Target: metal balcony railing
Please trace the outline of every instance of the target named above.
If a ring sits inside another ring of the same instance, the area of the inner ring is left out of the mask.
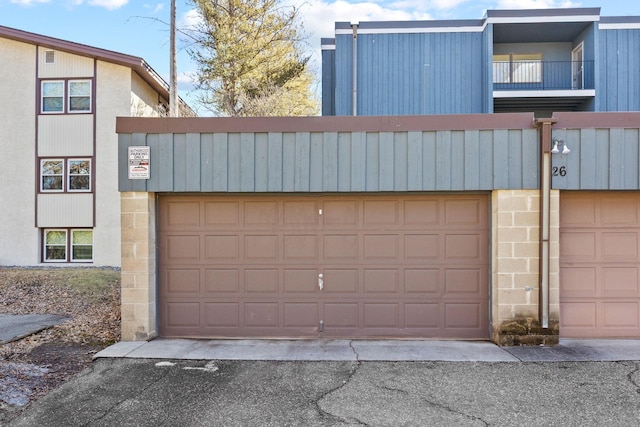
[[[493,76],[494,90],[565,90],[594,89],[594,61],[540,61],[531,60],[527,61],[493,61]]]

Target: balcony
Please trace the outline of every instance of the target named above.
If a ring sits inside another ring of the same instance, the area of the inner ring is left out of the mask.
[[[505,112],[526,111],[550,109],[557,111],[576,111],[584,109],[586,101],[593,98],[595,93],[594,61],[552,61],[530,60],[514,60],[510,61],[493,61],[493,84],[494,112]]]

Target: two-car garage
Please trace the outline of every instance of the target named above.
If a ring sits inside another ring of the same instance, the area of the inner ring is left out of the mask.
[[[410,195],[160,195],[158,205],[159,288],[159,328],[162,336],[217,337],[424,337],[489,339],[489,203],[487,194]]]

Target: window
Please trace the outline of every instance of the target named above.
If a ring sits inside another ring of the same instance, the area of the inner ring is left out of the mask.
[[[54,160],[41,160],[41,191],[63,191],[64,164],[63,160],[56,159]]]
[[[91,112],[92,96],[92,84],[91,80],[70,80],[66,81],[56,80],[41,81],[41,95],[42,99],[41,110],[42,113],[86,113]]]
[[[91,192],[91,159],[58,159],[40,159],[41,191],[44,192]]]
[[[493,83],[542,83],[542,53],[532,53],[530,54],[496,54],[493,58]]]
[[[69,112],[89,112],[91,109],[91,82],[87,80],[81,81],[69,81]]]
[[[44,262],[91,262],[93,259],[93,231],[86,229],[46,229],[44,232]]]
[[[64,82],[60,81],[44,81],[42,84],[42,113],[60,113],[64,111]]]

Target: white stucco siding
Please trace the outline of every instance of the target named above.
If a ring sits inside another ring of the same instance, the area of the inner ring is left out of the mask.
[[[35,116],[36,100],[35,81],[36,48],[31,45],[0,38],[0,64],[3,64],[2,85],[4,103],[0,103],[0,148],[3,167],[1,172],[0,199],[3,205],[0,216],[0,265],[30,265],[38,262],[38,231],[35,225]]]
[[[159,116],[158,110],[159,100],[158,93],[145,82],[139,75],[134,72],[131,72],[132,91],[131,96],[131,117],[155,117]]]
[[[120,239],[120,195],[118,189],[118,140],[115,128],[117,116],[129,116],[131,91],[131,72],[129,68],[109,63],[99,61],[97,67],[96,92],[96,162],[95,171],[96,175],[95,202],[94,255],[94,265],[120,266],[121,262]]]

